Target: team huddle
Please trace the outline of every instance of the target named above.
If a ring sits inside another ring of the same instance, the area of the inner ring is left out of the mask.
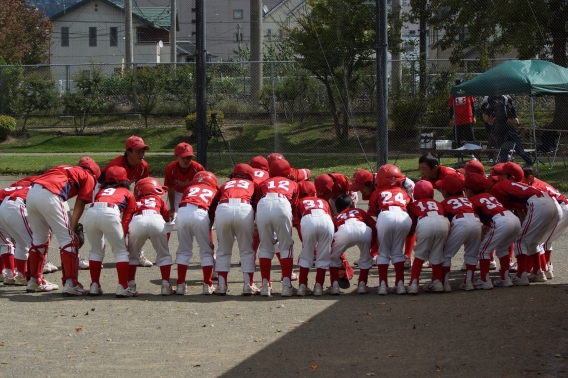
[[[120,298],[137,296],[136,271],[138,266],[152,266],[141,250],[148,238],[154,247],[162,282],[160,295],[187,294],[186,276],[196,241],[203,277],[203,295],[226,295],[234,241],[237,242],[244,283],[241,295],[272,296],[271,270],[273,257],[277,256],[282,272],[281,296],[336,295],[349,286],[354,272],[343,252],[355,246],[359,249],[357,293],[367,294],[369,272],[375,263],[378,268],[378,293],[418,294],[420,274],[425,266],[432,269],[431,281],[420,286],[424,292],[451,292],[450,273],[452,259],[464,245],[464,277],[461,290],[488,289],[541,282],[552,278],[551,245],[568,226],[568,201],[560,192],[534,176],[532,170],[510,162],[495,165],[487,177],[480,161],[470,160],[461,171],[442,166],[434,156],[424,155],[419,160],[421,180],[416,183],[404,176],[396,165],[384,164],[374,174],[365,170],[356,171],[351,180],[339,173],[320,174],[312,183],[310,169],[293,169],[280,153],[255,157],[247,164],[237,164],[227,180],[220,187],[217,177],[195,161],[192,146],[181,142],[174,150],[175,160],[166,167],[163,184],[151,177],[144,156],[149,148],[139,136],[127,138],[125,154],[112,160],[101,170],[93,159],[84,156],[76,166],[57,166],[40,175],[23,178],[0,191],[0,262],[4,285],[26,286],[26,292],[47,292],[60,289],[58,285],[46,281],[42,273],[58,269],[46,260],[52,235],[57,239],[60,250],[64,296],[102,295],[100,277],[107,243],[115,256],[118,285],[115,295]],[[175,288],[170,284],[171,266],[175,263],[167,243],[175,223],[179,244],[175,256],[178,274]],[[79,253],[82,228],[91,246],[88,262],[81,262]],[[294,227],[302,243],[297,262],[299,274],[294,274]],[[79,268],[89,268],[91,283],[87,290],[78,280]],[[395,284],[391,291],[388,286],[388,266],[394,265]],[[500,277],[492,282],[488,273],[497,266],[494,256],[499,260]],[[368,210],[357,208],[358,192],[368,201]],[[316,269],[315,283],[310,287],[307,277],[312,266]],[[404,283],[404,269],[411,269],[410,282]],[[75,197],[74,211],[69,211],[66,201]],[[441,202],[434,200],[434,190],[438,190],[444,198]],[[258,264],[261,284],[254,283]],[[331,284],[323,290],[328,270]],[[213,240],[213,224],[217,235],[216,251]]]

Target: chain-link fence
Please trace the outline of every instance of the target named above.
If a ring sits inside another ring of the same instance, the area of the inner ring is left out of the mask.
[[[325,78],[306,70],[297,62],[263,62],[263,85],[258,93],[251,93],[251,65],[247,62],[207,63],[207,107],[215,116],[208,116],[209,164],[214,169],[276,151],[282,153],[295,165],[322,170],[351,170],[355,167],[375,169],[376,123],[376,71],[374,62],[369,62],[356,72],[343,72]],[[98,64],[78,65],[0,66],[0,113],[17,117],[19,130],[54,128],[70,132],[99,131],[103,129],[131,127],[188,127],[183,140],[195,143],[195,65],[190,63],[152,65],[136,63],[130,71],[123,65]],[[389,158],[417,179],[417,157],[428,151],[436,153],[445,165],[455,165],[473,154],[450,151],[467,142],[458,140],[450,123],[448,100],[450,88],[457,78],[470,79],[481,72],[475,61],[466,61],[463,67],[457,69],[446,60],[429,60],[425,86],[421,86],[417,61],[389,62]],[[519,134],[525,149],[534,149],[540,142],[540,135],[550,126],[555,106],[554,96],[535,98],[535,124],[538,130],[536,144],[530,129],[529,99],[525,96],[513,96],[514,103],[520,123]],[[568,124],[560,133],[554,167],[546,160],[541,160],[550,178],[557,182],[565,181],[564,164],[568,132]],[[482,98],[475,98],[477,121],[472,142],[479,144],[482,150],[496,150],[499,146],[489,146],[489,137],[480,113]],[[477,155],[488,164],[495,161],[495,151]],[[495,66],[502,62],[497,60],[491,63]]]

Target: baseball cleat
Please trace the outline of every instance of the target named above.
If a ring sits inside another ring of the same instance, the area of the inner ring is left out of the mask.
[[[546,279],[549,280],[554,278],[554,275],[552,271],[549,270],[544,272]]]
[[[431,265],[429,261],[425,261],[423,264],[423,269],[426,269],[431,268]]]
[[[298,277],[293,271],[290,278],[290,281],[297,281],[298,279]],[[283,282],[283,277],[281,277],[280,282]]]
[[[521,277],[519,277],[515,274],[512,274],[511,276],[511,280],[514,286],[528,286],[530,283],[528,275],[526,272],[523,272]]]
[[[168,296],[172,295],[173,291],[172,287],[170,283],[163,283],[161,287],[161,295],[164,296]]]
[[[327,289],[326,293],[332,295],[338,295],[341,293],[339,284],[338,282],[334,282],[332,286],[331,286]]]
[[[17,272],[16,276],[14,277],[16,286],[27,286],[27,280],[25,276],[20,272]]]
[[[513,286],[513,284],[510,277],[508,277],[504,280],[503,280],[499,278],[493,281],[493,286],[496,287],[509,287]]]
[[[176,288],[175,294],[178,295],[185,295],[187,292],[187,285],[184,281],[184,283],[178,284]]]
[[[510,263],[509,266],[509,272],[512,273],[516,273],[517,271],[518,265],[515,261],[514,263]]]
[[[323,294],[323,288],[322,284],[318,283],[317,282],[314,286],[313,293],[314,296],[322,296]]]
[[[130,289],[134,291],[137,291],[137,287],[136,282],[132,280],[128,282],[128,289]]]
[[[472,281],[466,281],[460,285],[460,289],[466,291],[470,291],[475,290],[475,288]]]
[[[448,292],[446,293],[452,292],[452,289],[451,284],[449,280],[448,280],[443,284],[444,290],[444,292]]]
[[[262,285],[260,292],[260,295],[266,297],[270,297],[272,292],[272,286],[267,284],[263,285]]]
[[[418,294],[419,288],[418,283],[412,283],[407,287],[406,291],[408,294],[412,294],[414,295]]]
[[[436,282],[430,282],[426,284],[423,286],[423,290],[426,292],[435,293],[443,293],[444,289],[443,284],[438,280],[434,281]]]
[[[412,265],[412,262],[410,258],[406,256],[405,255],[404,268],[405,269],[410,269]]]
[[[203,288],[202,293],[204,295],[210,295],[215,294],[216,291],[214,286],[210,286],[207,284],[203,284]]]
[[[396,292],[398,295],[402,295],[407,293],[406,288],[402,280],[397,284],[396,288]]]
[[[142,254],[139,258],[139,266],[144,267],[152,267],[153,265],[153,263],[149,260]]]
[[[547,280],[547,278],[545,274],[546,273],[541,270],[540,270],[535,274],[532,273],[528,274],[529,283],[530,282],[546,282]]]
[[[43,274],[50,273],[52,273],[58,271],[58,267],[53,264],[49,261],[47,261],[44,266],[43,270]]]
[[[78,282],[76,286],[72,286],[68,284],[65,284],[63,288],[62,294],[66,297],[81,296],[88,295],[89,291],[84,289],[82,285]]]
[[[303,296],[312,295],[313,293],[314,292],[305,285],[306,284],[300,284],[298,288],[296,294],[298,296]]]
[[[3,280],[3,284],[6,285],[15,285],[15,277],[11,277],[7,274],[5,274]]]
[[[138,296],[138,292],[136,291],[135,287],[133,288],[129,286],[125,289],[122,285],[119,284],[115,293],[116,298],[122,298],[133,297]]]
[[[41,283],[36,290],[38,292],[47,292],[57,290],[59,289],[59,286],[57,284],[53,284],[43,279],[42,285]]]
[[[85,259],[81,258],[80,257],[79,264],[79,269],[84,270],[90,269],[89,268],[89,261]]]
[[[362,281],[360,281],[357,287],[357,293],[360,294],[366,294],[368,293],[367,286],[366,282]]]
[[[490,280],[486,281],[480,280],[482,279],[477,279],[473,284],[474,288],[477,290],[488,290],[493,289],[494,286]]]
[[[244,296],[248,296],[260,294],[260,289],[253,284],[252,285],[244,284],[242,294]]]
[[[377,290],[378,295],[387,295],[388,293],[388,287],[385,282],[381,282],[378,288],[378,292]]]
[[[222,296],[226,295],[226,294],[228,290],[227,285],[221,285],[219,284],[215,290],[215,293],[218,295]]]
[[[284,285],[282,287],[281,293],[281,297],[290,297],[294,295],[296,291],[292,286],[288,286]]]
[[[95,283],[91,283],[89,292],[89,296],[98,296],[102,294],[103,294],[103,292],[99,284]]]

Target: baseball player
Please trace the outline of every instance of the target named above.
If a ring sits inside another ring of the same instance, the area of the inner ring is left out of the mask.
[[[419,157],[419,171],[423,180],[429,181],[433,184],[435,189],[441,189],[435,185],[439,180],[443,180],[444,177],[448,175],[456,175],[464,180],[463,175],[456,170],[450,167],[441,166],[438,159],[429,153],[428,153]]]
[[[115,295],[119,298],[138,296],[138,292],[133,288],[128,286],[129,266],[129,254],[126,243],[125,236],[128,232],[130,222],[136,209],[136,201],[129,189],[130,185],[125,168],[118,166],[112,166],[107,169],[104,182],[95,197],[94,201],[86,211],[84,219],[84,230],[91,246],[89,257],[89,268],[92,282],[90,286],[89,295],[96,296],[103,294],[100,282],[100,278],[105,251],[105,236],[115,257],[118,280],[118,285]]]
[[[175,219],[182,196],[187,187],[191,185],[194,175],[198,172],[205,171],[205,168],[197,162],[192,160],[194,156],[192,145],[182,142],[175,146],[174,153],[176,160],[166,166],[164,176],[164,186],[168,187],[167,199],[167,203],[169,211],[170,219]]]
[[[219,200],[218,183],[216,176],[212,173],[207,171],[199,171],[194,176],[191,185],[184,191],[178,212],[177,221],[179,245],[176,254],[176,263],[178,267],[178,273],[176,294],[182,295],[187,292],[186,275],[189,263],[193,255],[193,238],[195,238],[198,245],[203,277],[203,289],[202,294],[209,295],[216,293],[213,284],[213,269],[215,265],[215,260],[213,252],[213,243],[210,237],[211,227],[214,220],[215,209]]]
[[[540,258],[541,258],[541,267],[544,271],[546,278],[551,280],[553,277],[553,273],[551,260],[552,248],[552,243],[559,238],[568,227],[568,201],[565,196],[551,185],[534,177],[533,167],[524,167],[523,170],[524,176],[522,182],[528,185],[530,185],[546,193],[557,202],[560,209],[560,219],[554,229],[546,240],[544,244]]]
[[[32,244],[29,251],[29,280],[26,288],[28,292],[38,292],[57,290],[58,286],[45,281],[42,276],[43,268],[46,260],[50,235],[50,229],[59,242],[62,266],[63,296],[80,296],[88,293],[78,281],[79,258],[77,237],[74,232],[86,205],[92,201],[94,191],[97,180],[100,175],[100,169],[94,160],[89,157],[80,158],[77,166],[60,166],[50,169],[33,180],[33,184],[27,195],[26,202],[29,224],[33,235]],[[63,202],[77,196],[70,222]]]
[[[230,268],[233,242],[236,237],[240,253],[241,268],[244,278],[243,295],[247,296],[261,293],[259,289],[254,285],[255,255],[252,247],[254,216],[253,202],[258,190],[253,180],[254,170],[247,164],[237,164],[233,170],[229,180],[220,187],[219,204],[216,209],[215,214],[218,244],[216,270],[219,276],[216,291],[216,295],[226,295],[228,284],[227,278]]]
[[[291,282],[293,263],[292,215],[292,210],[298,198],[298,188],[296,182],[286,178],[291,173],[291,168],[287,160],[279,159],[271,163],[270,170],[270,178],[262,182],[257,193],[257,203],[256,222],[260,239],[259,254],[259,262],[262,281],[261,296],[270,296],[271,290],[270,272],[272,260],[274,256],[274,233],[278,241],[280,253],[280,261],[282,272],[282,291],[281,296],[285,297],[292,296],[294,292]]]
[[[289,178],[297,182],[304,181],[309,181],[311,177],[311,171],[306,168],[294,169],[296,168],[291,168],[291,171],[288,178]],[[267,158],[268,167],[273,161],[281,159],[285,160],[284,155],[277,153],[271,153]]]
[[[32,233],[28,222],[27,211],[25,203],[28,191],[35,176],[30,176],[17,181],[1,191],[0,195],[3,199],[0,208],[0,237],[5,246],[2,246],[2,260],[4,264],[6,274],[3,280],[4,285],[8,285],[27,286],[27,263],[29,251],[32,241]],[[12,242],[11,239],[15,240],[15,246]]]
[[[450,224],[448,220],[445,216],[445,211],[443,205],[434,199],[434,189],[432,183],[425,180],[421,180],[416,183],[414,190],[414,199],[408,208],[408,212],[412,220],[411,232],[415,231],[417,235],[414,250],[415,258],[411,273],[410,284],[407,289],[408,294],[418,294],[418,286],[420,274],[425,261],[429,261],[432,265],[432,281],[423,287],[424,291],[442,293],[444,290],[442,269],[444,245],[448,236],[450,228]]]
[[[258,185],[269,177],[269,164],[266,158],[260,155],[254,157],[250,160],[249,165],[253,168],[254,172],[253,181]]]
[[[410,230],[412,222],[406,210],[411,201],[410,197],[402,188],[403,175],[397,166],[390,164],[379,167],[376,178],[376,189],[369,200],[369,215],[377,217],[377,232],[379,244],[379,254],[377,259],[379,276],[379,282],[378,295],[386,295],[388,290],[387,278],[389,263],[391,259],[395,269],[395,283],[397,294],[406,294],[404,283],[404,260],[403,247],[404,241]]]
[[[442,281],[444,288],[444,292],[451,292],[451,284],[449,278],[451,267],[451,260],[462,246],[465,245],[465,250],[464,259],[471,264],[477,264],[481,235],[482,225],[471,204],[464,194],[464,182],[458,177],[454,175],[447,175],[444,179],[437,183],[444,198],[442,203],[451,225],[450,231],[443,250]]]
[[[162,282],[161,289],[161,296],[167,296],[171,295],[173,291],[170,281],[171,266],[173,263],[168,247],[168,232],[171,232],[172,225],[170,223],[169,212],[166,204],[162,197],[167,191],[167,188],[161,185],[159,181],[151,177],[147,177],[137,182],[134,189],[134,194],[136,201],[136,209],[133,217],[129,225],[128,231],[129,235],[128,248],[130,260],[128,285],[132,290],[136,291],[135,275],[140,252],[146,240],[150,239],[153,246],[157,254],[156,263],[160,270]]]
[[[338,173],[332,173],[330,174],[322,174],[316,177],[314,184],[316,186],[318,198],[328,201],[332,210],[332,213],[335,217],[338,213],[335,207],[335,199],[341,194],[347,194],[352,196],[355,207],[357,203],[357,192],[353,192],[349,190],[350,186],[350,183],[347,177]]]
[[[302,242],[302,249],[298,261],[300,267],[299,282],[299,286],[296,294],[300,296],[304,296],[312,294],[316,296],[322,296],[326,272],[329,268],[331,259],[330,253],[330,249],[334,233],[334,225],[331,216],[331,210],[327,201],[317,197],[315,185],[309,181],[302,181],[298,183],[299,197],[294,213],[294,225]],[[308,288],[308,273],[314,262],[314,251],[316,251],[315,259],[316,273],[315,285],[313,291]]]
[[[539,244],[545,242],[554,226],[559,222],[560,216],[554,201],[548,194],[521,182],[524,176],[522,168],[516,163],[508,162],[494,172],[499,175],[500,181],[491,187],[491,192],[500,203],[507,209],[515,209],[522,222],[522,228],[515,242],[515,254],[518,264],[517,273],[512,279],[513,285],[529,285],[529,279],[527,269],[527,257],[530,256],[533,264],[535,282],[543,282],[547,280],[545,275],[540,265],[540,258],[538,252]]]
[[[340,256],[349,248],[353,246],[357,246],[360,252],[359,263],[360,273],[358,279],[358,284],[357,293],[362,294],[367,294],[367,284],[369,271],[372,266],[371,246],[377,247],[376,227],[376,221],[368,215],[365,211],[354,206],[352,197],[346,194],[342,194],[336,198],[336,208],[339,212],[334,221],[336,231],[334,235],[331,253],[330,275],[331,285],[328,291],[331,294],[339,294],[339,281],[338,270],[341,265]]]
[[[142,138],[137,136],[130,136],[125,143],[125,152],[124,154],[113,159],[102,169],[101,176],[98,181],[100,186],[105,182],[106,170],[112,166],[121,166],[126,170],[128,179],[131,183],[135,183],[139,180],[149,176],[149,167],[146,161],[144,160],[145,154],[150,148],[149,146],[145,144]],[[143,251],[140,251],[139,261],[139,265],[145,267],[152,267],[153,265],[144,255]]]
[[[471,173],[465,178],[465,194],[484,227],[484,235],[480,245],[478,257],[480,269],[480,280],[473,282],[477,261],[467,254],[465,255],[467,269],[464,282],[460,287],[463,290],[470,291],[476,289],[491,289],[495,286],[502,287],[508,287],[513,285],[509,275],[510,257],[508,251],[510,245],[517,237],[521,229],[520,221],[512,212],[508,210],[491,194],[487,192],[491,185],[491,181],[481,174]],[[489,276],[489,261],[492,250],[499,257],[501,269],[500,278],[491,283]]]

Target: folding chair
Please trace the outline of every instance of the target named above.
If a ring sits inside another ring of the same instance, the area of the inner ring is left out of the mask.
[[[556,158],[559,150],[561,137],[561,132],[557,131],[544,131],[541,135],[540,140],[540,144],[535,151],[535,163],[537,160],[541,162],[540,157],[546,156],[548,159],[550,165],[550,169],[552,169],[555,163]]]
[[[507,161],[512,161],[515,150],[516,143],[512,141],[508,141],[506,142],[505,142],[500,146],[499,151],[497,155],[496,163],[500,162],[500,158],[502,151],[507,151]]]

